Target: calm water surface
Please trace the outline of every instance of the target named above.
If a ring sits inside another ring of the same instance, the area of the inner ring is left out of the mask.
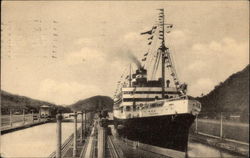
[[[1,136],[1,156],[4,157],[48,157],[56,148],[56,123],[49,123],[37,126],[13,132]],[[73,124],[72,122],[68,122],[66,123],[62,123],[62,142],[64,142],[73,132]]]

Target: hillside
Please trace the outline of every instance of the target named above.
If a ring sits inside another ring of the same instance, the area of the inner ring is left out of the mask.
[[[236,73],[232,75],[227,79],[223,82],[216,86],[215,87],[210,93],[202,97],[198,97],[197,99],[202,103],[202,112],[205,113],[211,113],[213,112],[219,114],[217,113],[224,112],[229,114],[232,113],[238,113],[241,115],[241,119],[246,120],[244,119],[248,119],[249,111],[249,65],[241,71]]]
[[[94,96],[83,100],[81,100],[69,106],[72,109],[76,111],[83,111],[81,110],[87,111],[91,111],[95,112],[99,111],[104,110],[112,111],[113,105],[113,101],[110,97],[104,96]]]
[[[67,109],[61,106],[58,106],[52,103],[51,103],[44,101],[38,100],[23,96],[15,95],[1,90],[1,110],[2,114],[8,114],[10,109],[12,109],[13,112],[22,112],[23,109],[26,109],[26,112],[31,112],[29,111],[34,110],[34,112],[38,112],[41,105],[48,105],[52,107],[53,111],[55,111],[58,109],[60,109],[62,111],[67,111]]]

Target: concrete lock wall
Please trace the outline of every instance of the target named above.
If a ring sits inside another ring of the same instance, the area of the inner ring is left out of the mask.
[[[249,142],[249,125],[245,123],[235,122],[222,120],[222,137],[224,138],[231,139],[244,142]],[[207,134],[216,136],[220,137],[221,135],[221,122],[220,120],[204,119],[198,118],[197,127],[197,131],[200,132]],[[192,126],[192,131],[195,131],[196,122],[194,122]],[[240,135],[239,133],[240,130]]]

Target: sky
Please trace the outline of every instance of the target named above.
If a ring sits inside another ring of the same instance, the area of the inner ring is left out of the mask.
[[[173,57],[179,80],[188,84],[188,95],[198,96],[209,93],[216,85],[222,82],[232,74],[243,69],[249,62],[249,1],[143,1],[91,1],[3,1],[1,13],[1,89],[13,93],[62,105],[71,104],[79,100],[95,95],[104,95],[112,97],[116,88],[117,82],[131,61],[127,57],[126,53],[130,52],[140,59],[147,50],[147,39],[139,34],[144,31],[148,31],[156,21],[158,13],[157,8],[165,8],[166,22],[175,25],[165,39]]]

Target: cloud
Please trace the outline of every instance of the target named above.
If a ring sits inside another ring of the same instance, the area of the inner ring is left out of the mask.
[[[168,39],[166,39],[167,43],[171,46],[170,48],[170,50],[172,46],[176,48],[177,50],[184,49],[187,44],[191,41],[191,35],[189,31],[187,30],[172,30],[170,34],[166,34],[169,36],[165,37]]]
[[[231,38],[225,38],[220,41],[211,41],[210,43],[206,44],[205,43],[201,44],[194,44],[190,53],[196,57],[193,59],[202,61],[208,67],[216,67],[219,72],[220,70],[223,75],[223,71],[227,71],[231,73],[233,73],[242,69],[249,63],[249,46],[247,42],[238,42]]]
[[[133,42],[141,39],[141,37],[139,33],[133,32],[129,32],[123,36],[123,37],[126,42],[128,42],[132,41]]]
[[[88,38],[78,38],[80,39],[76,39],[74,43],[77,45],[86,46],[90,47],[91,46],[96,46],[96,42],[93,41],[95,40]]]
[[[190,94],[195,95],[200,95],[200,93],[206,93],[213,89],[213,87],[220,82],[224,81],[232,74],[243,69],[249,62],[249,46],[247,42],[243,42],[237,41],[231,38],[227,37],[219,41],[212,41],[208,43],[201,43],[193,44],[192,49],[186,53],[188,54],[185,59],[186,66],[183,68],[182,75],[187,81],[190,85]],[[197,81],[193,80],[197,78]]]
[[[172,31],[169,35],[169,36],[171,39],[176,41],[177,40],[184,41],[188,38],[187,31],[181,30],[176,30]]]
[[[220,41],[212,41],[209,43],[201,43],[195,44],[192,46],[192,50],[193,54],[198,55],[204,55],[211,56],[216,55],[219,57],[233,58],[236,57],[240,59],[246,58],[248,55],[248,49],[249,47],[248,42],[239,42],[235,40],[232,38],[227,37],[225,38],[224,38]]]
[[[209,78],[201,78],[199,79],[193,83],[191,87],[189,89],[189,94],[191,94],[195,96],[198,96],[202,94],[200,93],[206,94],[213,89],[214,85],[214,82]]]
[[[204,61],[202,61],[198,60],[190,64],[187,68],[188,70],[198,72],[196,71],[201,71],[205,70],[206,66],[207,66]]]
[[[215,41],[212,41],[209,45],[208,47],[210,47],[208,48],[214,51],[222,51],[223,49],[223,48],[222,44]],[[202,49],[202,46],[199,48]]]
[[[78,51],[72,52],[67,54],[65,58],[66,63],[69,65],[76,65],[86,63],[90,64],[97,63],[102,64],[104,61],[105,55],[106,54],[94,48],[87,47],[83,47]]]
[[[70,82],[63,81],[59,81],[52,79],[48,78],[44,80],[43,80],[40,84],[38,93],[37,98],[51,101],[57,104],[71,104],[79,100],[79,99],[83,99],[94,95],[97,95],[97,91],[100,94],[102,94],[102,92],[100,88],[94,85],[85,84],[81,84],[74,81]]]
[[[206,47],[202,44],[200,43],[196,43],[198,44],[194,44],[192,47],[192,50],[196,52],[203,53],[203,51],[202,50]]]
[[[145,48],[147,45],[147,39],[146,41],[147,36],[143,36],[138,32],[127,32],[129,33],[125,33],[121,38],[119,42],[121,43],[117,45],[124,50],[128,50],[128,47],[134,54],[134,55],[138,56],[142,53],[144,52]]]

